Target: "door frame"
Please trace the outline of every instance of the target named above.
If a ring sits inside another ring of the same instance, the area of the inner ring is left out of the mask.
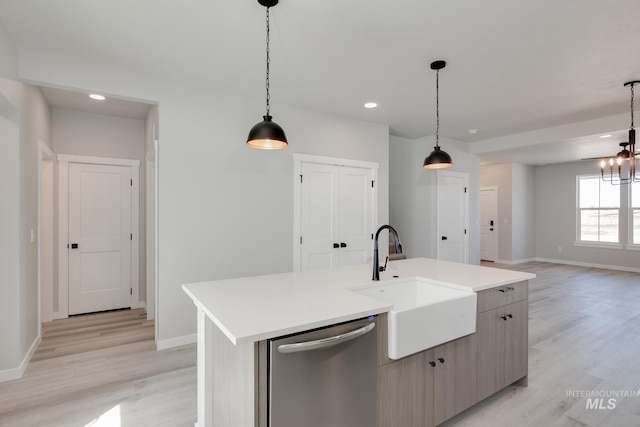
[[[38,194],[37,223],[38,295],[38,335],[41,335],[41,323],[53,321],[54,307],[53,295],[54,285],[54,256],[55,252],[54,233],[54,206],[55,202],[54,193],[54,179],[55,153],[42,141],[38,139]],[[48,223],[48,227],[42,226],[45,218]],[[44,163],[50,163],[45,169]]]
[[[441,218],[442,214],[440,210],[440,199],[442,192],[440,182],[444,176],[448,176],[460,178],[464,178],[464,184],[466,189],[464,198],[465,202],[464,223],[464,228],[466,232],[464,235],[464,263],[469,264],[469,238],[470,234],[469,211],[470,173],[467,173],[443,170],[438,170],[436,178],[437,187],[436,192],[436,258],[440,260],[440,236],[442,235],[441,226]]]
[[[54,313],[54,319],[68,318],[69,274],[68,237],[69,231],[68,222],[69,214],[68,210],[69,196],[69,163],[108,165],[132,167],[131,215],[131,231],[132,235],[131,258],[131,308],[139,308],[145,305],[139,301],[139,260],[140,256],[139,243],[139,224],[140,220],[139,213],[140,208],[139,183],[140,160],[138,160],[62,154],[58,154],[58,184],[59,188],[58,203],[58,311]]]
[[[498,219],[499,197],[499,186],[487,186],[480,188],[480,194],[483,191],[493,191],[495,195],[495,203],[494,209],[496,217],[494,228],[494,247],[493,249],[494,253],[494,257],[493,261],[495,262],[498,258],[498,250],[499,248],[498,244],[499,240],[499,223]],[[480,196],[480,202],[482,199]],[[479,225],[482,227],[482,224]]]
[[[148,150],[146,156],[146,232],[146,284],[145,291],[147,310],[147,320],[153,320],[157,317],[158,303],[158,192],[158,139],[153,139],[152,144]],[[157,341],[158,331],[158,322],[155,322],[155,336]],[[150,288],[153,293],[150,295]]]
[[[294,211],[293,226],[293,239],[292,243],[293,253],[293,272],[300,271],[300,250],[301,208],[301,185],[302,163],[313,163],[338,166],[345,166],[371,169],[372,175],[372,179],[375,184],[372,188],[372,224],[374,231],[378,224],[378,174],[379,164],[375,162],[330,157],[298,153],[293,153],[294,166],[293,181],[293,207]]]

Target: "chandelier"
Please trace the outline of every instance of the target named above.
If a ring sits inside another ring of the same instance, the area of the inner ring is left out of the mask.
[[[628,142],[624,142],[620,143],[622,150],[615,155],[617,156],[607,159],[603,159],[600,163],[602,181],[609,182],[613,185],[627,184],[633,182],[640,182],[640,177],[636,177],[636,157],[639,153],[635,151],[634,105],[634,84],[640,84],[640,80],[626,82],[624,86],[630,86],[631,94],[631,101],[630,105],[631,117],[631,122],[628,137]],[[605,172],[608,168],[608,174]],[[628,168],[626,165],[628,162]]]

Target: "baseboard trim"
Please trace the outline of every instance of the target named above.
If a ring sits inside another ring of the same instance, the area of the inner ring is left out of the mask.
[[[181,336],[173,338],[162,340],[157,340],[156,345],[156,350],[159,351],[180,346],[185,345],[196,343],[197,339],[197,334],[191,334],[189,335]]]
[[[496,259],[494,262],[498,264],[515,265],[538,260],[535,258],[527,258],[529,259],[511,260],[502,260]]]
[[[19,367],[4,370],[0,371],[0,383],[5,382],[11,381],[19,379],[23,376],[27,366],[41,341],[41,337],[42,336],[38,335],[32,344],[30,348],[25,356],[22,361]]]
[[[571,261],[567,260],[554,259],[542,258],[535,258],[534,261],[570,265],[594,268],[606,269],[620,271],[631,272],[636,273],[640,273],[640,268],[634,267],[618,266],[612,265],[591,263]]]

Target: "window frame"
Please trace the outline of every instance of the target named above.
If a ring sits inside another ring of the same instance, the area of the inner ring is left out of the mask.
[[[597,178],[599,182],[599,186],[602,186],[601,178],[599,174],[580,174],[576,176],[576,185],[575,189],[576,199],[576,230],[574,246],[601,248],[614,249],[623,249],[626,247],[621,241],[622,237],[620,227],[623,220],[623,208],[621,193],[619,189],[618,208],[600,207],[600,199],[598,202],[598,207],[581,208],[580,203],[580,183],[582,178]],[[582,211],[595,210],[599,212],[604,211],[617,211],[618,215],[617,238],[617,242],[610,242],[587,240],[582,240]],[[640,250],[640,244],[632,246],[637,246],[637,249]],[[618,188],[618,186],[612,186]]]
[[[625,245],[625,249],[632,250],[640,250],[640,237],[638,242],[634,242],[634,213],[637,211],[640,215],[640,196],[638,201],[635,201],[636,205],[634,208],[633,191],[634,185],[636,186],[639,197],[640,195],[640,182],[631,182],[628,184],[627,197],[628,217],[627,236],[627,244]]]

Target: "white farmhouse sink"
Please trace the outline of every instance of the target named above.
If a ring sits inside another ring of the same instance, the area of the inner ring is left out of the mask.
[[[412,278],[372,286],[353,288],[355,292],[391,303],[394,307],[388,314],[388,356],[392,359],[398,359],[458,338],[475,332],[476,324],[476,293],[432,283],[419,278]]]

